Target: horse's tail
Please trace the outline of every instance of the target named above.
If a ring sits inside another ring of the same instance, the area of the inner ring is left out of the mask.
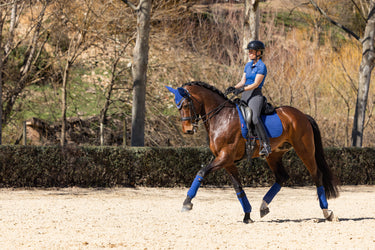
[[[318,168],[322,174],[323,185],[325,189],[325,192],[327,199],[331,198],[335,198],[339,196],[339,193],[337,185],[338,183],[337,179],[328,166],[327,162],[326,162],[322,143],[320,131],[318,126],[316,122],[311,116],[307,115],[306,115],[312,127],[314,135],[315,153],[315,157]]]

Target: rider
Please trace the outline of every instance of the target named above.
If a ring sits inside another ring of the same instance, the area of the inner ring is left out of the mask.
[[[244,72],[241,81],[234,87],[229,87],[226,91],[226,93],[233,93],[236,95],[243,93],[241,99],[241,100],[245,101],[252,111],[252,121],[255,127],[256,132],[260,139],[262,143],[262,148],[258,154],[268,156],[271,152],[271,148],[269,144],[269,139],[264,127],[261,117],[261,112],[264,102],[263,96],[261,90],[265,80],[267,73],[267,69],[265,64],[263,63],[262,58],[265,48],[264,44],[260,41],[254,40],[248,44],[246,49],[248,50],[249,54],[250,61],[245,65]]]

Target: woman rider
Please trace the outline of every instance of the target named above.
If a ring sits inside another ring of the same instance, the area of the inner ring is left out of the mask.
[[[244,72],[241,81],[234,87],[229,87],[226,91],[226,93],[233,93],[236,95],[242,93],[241,100],[245,101],[252,111],[252,121],[255,127],[256,132],[262,143],[261,144],[262,149],[260,150],[259,155],[264,155],[267,157],[271,152],[271,148],[269,144],[269,139],[264,127],[261,117],[261,111],[264,103],[264,99],[261,90],[263,86],[267,73],[267,69],[265,65],[262,60],[263,52],[265,48],[264,44],[260,41],[255,40],[250,42],[247,47],[249,54],[250,61],[245,65]]]

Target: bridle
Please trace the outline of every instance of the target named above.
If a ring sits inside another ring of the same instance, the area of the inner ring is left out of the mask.
[[[201,108],[204,105],[200,102],[194,97],[189,93],[188,95],[187,95],[183,98],[181,100],[177,105],[178,109],[181,110],[183,105],[182,104],[185,100],[185,98],[188,102],[188,104],[187,104],[189,108],[190,114],[194,114],[191,116],[185,117],[181,117],[181,121],[190,121],[193,126],[193,130],[194,134],[197,130],[198,126],[199,119],[200,120],[202,119],[196,111],[193,101],[194,100],[199,104]]]
[[[203,104],[200,102],[193,96],[189,93],[177,104],[178,110],[181,110],[183,105],[182,104],[185,100],[185,98],[188,102],[187,106],[188,105],[190,112],[190,114],[194,114],[191,116],[185,117],[181,117],[181,121],[190,121],[193,127],[194,134],[197,130],[198,126],[198,122],[201,120],[205,123],[219,113],[224,107],[228,102],[232,101],[233,97],[232,97],[219,105],[215,108],[206,114],[205,113],[202,117],[198,112],[197,114],[193,101],[195,101],[200,105],[200,109],[202,108]]]

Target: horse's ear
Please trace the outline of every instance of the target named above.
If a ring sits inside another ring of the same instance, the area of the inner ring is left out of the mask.
[[[185,97],[189,97],[190,96],[189,92],[185,89],[181,87],[177,88],[178,91],[181,96]]]
[[[168,90],[174,94],[176,94],[177,90],[172,88],[173,87],[165,86]]]
[[[183,96],[181,95],[179,90],[177,89],[173,89],[172,87],[166,86],[165,86],[167,89],[175,95],[175,103],[178,109],[179,108],[180,110],[181,106],[181,101],[183,98]]]

